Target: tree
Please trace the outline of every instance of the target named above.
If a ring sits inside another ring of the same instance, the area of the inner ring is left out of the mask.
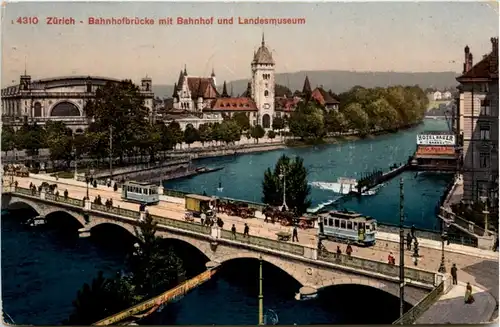
[[[190,145],[199,140],[199,134],[198,130],[194,128],[191,124],[189,124],[184,131],[183,139],[186,144],[188,144],[188,147],[190,147]]]
[[[272,125],[272,129],[275,130],[280,130],[285,128],[285,122],[283,118],[279,117],[275,117],[273,120]]]
[[[273,139],[276,137],[276,133],[272,130],[269,130],[267,134],[268,138]]]
[[[303,140],[307,138],[320,138],[325,135],[324,124],[324,117],[323,110],[313,101],[306,102],[300,102],[295,110],[292,114],[288,122],[290,131],[294,136],[298,136]]]
[[[342,133],[346,131],[347,127],[347,122],[344,116],[341,112],[333,110],[330,111],[325,114],[325,128],[327,133]]]
[[[211,139],[211,135],[212,131],[211,130],[211,126],[208,124],[201,124],[198,130],[200,142],[201,142],[203,146],[205,142],[209,142],[213,139]]]
[[[265,131],[261,125],[256,125],[254,126],[253,126],[250,132],[251,136],[255,139],[257,143],[260,138],[264,137],[265,133]]]
[[[29,156],[38,155],[38,151],[45,146],[44,142],[46,139],[45,134],[45,130],[40,126],[35,123],[33,125],[29,125],[26,121],[21,128],[15,133],[16,143],[16,148],[21,149],[25,149]]]
[[[156,224],[151,215],[146,214],[145,220],[139,222],[134,231],[139,242],[134,246],[135,250],[129,256],[128,264],[129,274],[125,275],[117,274],[116,278],[105,278],[101,271],[90,285],[84,284],[81,290],[77,293],[77,297],[73,304],[74,310],[69,319],[63,324],[80,325],[89,325],[109,316],[117,313],[131,306],[168,290],[185,280],[185,272],[180,259],[175,254],[171,248],[166,249],[161,246],[162,239],[156,236]]]
[[[1,144],[2,150],[6,152],[7,156],[8,152],[14,150],[16,146],[16,140],[15,133],[14,129],[10,126],[4,126],[2,127],[1,140]]]
[[[161,244],[162,239],[155,236],[157,223],[154,221],[151,215],[147,214],[144,221],[139,222],[138,228],[136,228],[136,236],[140,241],[139,246],[130,259],[130,269],[132,273],[131,283],[134,285],[135,294],[143,299],[150,298],[159,294],[175,286],[186,279],[181,259],[175,255],[172,248],[164,249]]]
[[[240,140],[241,138],[241,129],[239,125],[236,121],[232,120],[227,120],[223,122],[219,125],[219,129],[221,140],[227,144],[228,143],[233,143]]]
[[[174,147],[178,144],[182,144],[184,137],[184,135],[179,123],[175,121],[172,121],[168,126],[170,139]]]
[[[89,125],[95,125],[92,131],[97,130],[108,134],[112,132],[113,152],[120,157],[121,162],[126,152],[131,152],[145,139],[143,134],[147,132],[144,127],[148,122],[149,114],[148,110],[144,105],[144,99],[138,86],[128,80],[120,82],[109,82],[104,86],[96,91],[95,98],[87,102],[84,109],[86,116],[94,121]]]
[[[66,162],[66,167],[69,167],[70,163],[74,158],[75,153],[73,148],[72,135],[72,131],[66,127],[64,123],[59,121],[48,121],[45,127],[46,145],[49,149],[50,153],[50,159],[53,161],[62,160]]]
[[[264,174],[263,184],[263,196],[262,201],[267,204],[274,206],[278,206],[282,204],[283,200],[283,180],[280,176],[284,171],[285,185],[285,191],[286,202],[289,207],[295,210],[299,214],[303,214],[311,204],[309,197],[310,189],[307,178],[308,173],[302,158],[296,156],[293,161],[287,155],[283,155],[278,159],[273,172],[269,167]]]
[[[359,131],[362,134],[367,134],[369,131],[368,121],[369,123],[368,115],[364,111],[360,103],[353,102],[348,105],[344,109],[343,113],[350,123],[348,125],[350,129]]]
[[[242,112],[237,112],[232,116],[232,120],[234,120],[240,128],[241,132],[240,133],[242,132],[250,129],[250,122],[248,117],[246,113]]]
[[[133,289],[130,283],[124,278],[119,278],[113,279],[105,278],[101,270],[93,280],[90,285],[86,283],[83,285],[82,289],[78,291],[76,299],[73,302],[74,311],[67,320],[62,323],[65,325],[90,325],[98,321],[116,313],[126,308],[131,306],[136,302],[133,297]]]

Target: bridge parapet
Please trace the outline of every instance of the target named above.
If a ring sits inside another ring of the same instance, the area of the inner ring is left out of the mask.
[[[433,305],[445,291],[445,281],[443,281],[435,288],[429,293],[420,301],[409,310],[406,313],[393,323],[393,325],[411,325],[415,323],[419,317]]]
[[[382,262],[356,257],[349,258],[345,255],[337,256],[333,253],[319,253],[316,248],[255,236],[245,236],[240,233],[235,233],[215,227],[205,227],[198,223],[188,222],[171,218],[152,215],[153,219],[159,223],[161,228],[171,233],[185,233],[197,238],[204,238],[210,242],[220,239],[230,241],[229,243],[239,244],[256,252],[270,250],[281,258],[280,252],[284,257],[289,256],[295,260],[302,258],[308,262],[317,262],[332,263],[336,265],[377,274],[392,278],[397,277],[399,272],[398,267]],[[86,212],[83,201],[78,199],[50,196],[42,198],[40,194],[33,194],[30,190],[17,187],[13,191],[17,196],[31,201],[36,200],[75,211]],[[102,214],[109,215],[109,219],[117,221],[121,224],[134,224],[141,216],[140,212],[116,207],[107,207],[103,205],[91,204],[89,212],[102,217]],[[409,281],[425,285],[438,285],[441,281],[437,273],[406,267],[405,276]]]

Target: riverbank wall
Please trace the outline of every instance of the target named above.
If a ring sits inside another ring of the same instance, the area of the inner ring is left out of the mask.
[[[186,150],[185,152],[177,152],[171,155],[171,157],[168,161],[159,163],[133,165],[125,167],[121,167],[113,170],[113,179],[117,181],[130,179],[137,180],[146,180],[152,183],[159,183],[166,180],[188,177],[196,175],[190,166],[190,160],[193,160],[226,156],[233,156],[250,153],[274,151],[286,148],[282,143],[276,144],[263,143],[265,144],[252,144],[219,148],[215,148]],[[92,178],[96,179],[98,184],[105,184],[107,179],[111,176],[109,170],[103,170],[94,174]],[[85,182],[85,176],[81,173],[77,179]]]

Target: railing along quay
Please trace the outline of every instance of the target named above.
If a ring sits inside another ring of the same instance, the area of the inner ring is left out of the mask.
[[[359,269],[370,272],[378,273],[386,276],[397,277],[399,273],[399,267],[382,262],[351,256],[350,259],[344,255],[340,255],[340,260],[335,253],[319,251],[317,260],[351,268]],[[260,248],[284,252],[289,254],[303,257],[311,261],[311,258],[305,256],[306,248],[311,249],[301,245],[255,236],[244,236],[240,233],[231,234],[232,232],[225,230],[221,230],[220,237],[223,240],[229,240],[243,245],[256,246]],[[202,225],[198,223],[183,221],[171,218],[152,215],[153,219],[161,225],[192,232],[203,235],[208,238],[211,238],[211,228]],[[73,207],[79,207],[83,211],[85,210],[83,201],[79,199],[45,194],[45,199],[41,198],[40,194],[32,195],[31,190],[24,188],[16,187],[14,192],[25,197],[38,199],[43,201],[52,202],[69,205]],[[141,214],[137,211],[115,207],[107,207],[103,205],[91,204],[91,211],[99,213],[112,214],[118,217],[123,217],[135,219],[139,219]],[[436,281],[436,273],[428,271],[407,267],[405,267],[405,277],[419,283],[435,285]]]
[[[406,313],[393,323],[393,325],[411,325],[415,323],[422,315],[425,312],[437,301],[444,291],[444,280],[433,290],[429,293],[421,300],[414,306],[409,310]]]

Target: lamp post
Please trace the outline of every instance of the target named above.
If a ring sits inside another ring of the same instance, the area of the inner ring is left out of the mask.
[[[399,209],[400,217],[400,253],[399,272],[400,294],[400,317],[404,316],[404,289],[405,283],[404,276],[405,278],[404,267],[404,253],[405,249],[404,238],[404,229],[403,225],[404,221],[404,183],[402,177],[400,180],[400,205]]]
[[[89,195],[89,187],[90,179],[93,177],[94,173],[94,169],[90,169],[88,173],[87,173],[85,178],[86,184],[86,197],[89,201],[90,200]]]
[[[113,155],[112,150],[112,146],[113,130],[111,124],[109,127],[109,161],[110,179],[112,182],[113,178],[113,172],[112,168],[113,160],[112,161]]]
[[[483,204],[483,210],[482,212],[484,216],[484,235],[482,236],[488,236],[488,218],[489,213],[488,206],[488,196],[486,195],[482,196],[481,195],[480,199]],[[485,192],[487,195],[486,191]]]
[[[279,175],[280,179],[283,179],[283,200],[282,211],[284,207],[286,211],[288,208],[286,202],[286,172],[285,167],[286,166],[282,165],[280,171],[281,169],[281,173]]]
[[[447,227],[446,223],[443,220],[442,222],[442,229],[441,239],[442,243],[441,246],[441,260],[438,272],[442,273],[446,273],[445,258],[445,253],[444,249],[445,243],[447,240],[447,233],[445,229],[445,225]]]
[[[262,264],[263,264],[262,260],[262,256],[260,256],[259,259],[259,297],[258,295],[259,301],[259,315],[258,319],[259,323],[260,326],[264,325],[263,305],[263,279]]]
[[[75,138],[74,133],[72,133],[73,145],[73,154],[75,162],[74,175],[74,179],[77,180],[77,152],[75,142]]]

